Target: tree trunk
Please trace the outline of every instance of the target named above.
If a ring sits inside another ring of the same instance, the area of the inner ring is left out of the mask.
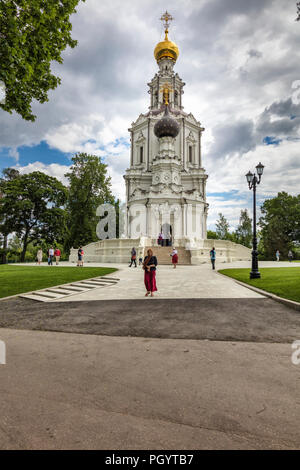
[[[23,244],[23,249],[21,254],[21,258],[20,261],[23,262],[25,261],[25,257],[28,244],[28,235],[30,234],[26,233],[25,234]]]
[[[6,264],[7,260],[6,251],[7,253],[7,237],[8,239],[7,235],[5,235],[3,241],[3,248],[2,263],[5,264]]]

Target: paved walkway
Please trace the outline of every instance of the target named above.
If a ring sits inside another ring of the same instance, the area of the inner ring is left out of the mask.
[[[223,276],[212,270],[210,264],[203,264],[199,266],[179,266],[175,269],[171,266],[162,265],[157,268],[157,282],[158,290],[154,296],[161,299],[180,298],[188,299],[191,298],[262,298],[261,295],[242,286]],[[70,302],[88,300],[142,299],[149,300],[149,298],[145,298],[144,276],[144,272],[141,267],[133,267],[129,268],[128,265],[121,265],[113,264],[112,267],[118,268],[118,272],[114,274],[121,280],[115,286],[109,286],[104,289],[99,288],[63,299],[61,301]],[[103,263],[98,266],[105,266]],[[221,266],[228,267],[228,264]]]
[[[162,265],[158,272],[159,295],[153,299],[144,298],[143,271],[122,265],[119,272],[120,284],[112,287],[108,297],[86,300],[78,297],[77,302],[57,302],[43,303],[17,298],[0,302],[0,340],[5,341],[7,350],[7,365],[0,365],[0,449],[264,449],[296,449],[300,447],[299,403],[300,367],[291,362],[292,342],[300,338],[300,313],[258,294],[212,271],[209,265],[173,268]]]
[[[231,279],[220,275],[215,271],[212,270],[210,264],[203,264],[199,266],[179,266],[175,269],[171,266],[162,265],[157,268],[157,282],[158,290],[154,297],[162,299],[168,299],[213,298],[217,299],[224,298],[230,298],[234,299],[243,298],[256,299],[265,297],[235,282]],[[149,298],[145,298],[145,289],[143,279],[143,271],[141,267],[133,267],[129,268],[127,264],[114,264],[88,263],[89,267],[97,266],[102,267],[108,266],[117,268],[119,270],[112,276],[120,278],[120,282],[115,285],[97,289],[56,300],[60,302],[70,302],[90,300],[143,299],[148,302]],[[300,263],[278,262],[260,262],[260,267],[287,267],[300,268]],[[217,269],[236,268],[250,268],[250,262],[235,262],[233,263],[224,263],[217,265]],[[64,262],[59,266],[74,266],[74,263]],[[56,265],[48,268],[55,269]]]
[[[0,449],[287,449],[300,448],[299,403],[300,367],[291,363],[291,344],[274,344],[132,338],[125,338],[0,329],[0,337],[7,344],[7,365],[0,365],[1,398],[0,403]]]

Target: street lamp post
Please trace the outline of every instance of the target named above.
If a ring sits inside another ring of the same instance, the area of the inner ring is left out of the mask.
[[[252,190],[253,188],[253,239],[252,246],[253,244],[252,253],[252,268],[250,274],[250,279],[260,278],[261,275],[258,269],[258,255],[257,246],[256,223],[256,186],[261,183],[261,178],[263,173],[264,167],[260,162],[256,167],[257,175],[250,172],[250,171],[245,175],[248,183],[249,189]]]

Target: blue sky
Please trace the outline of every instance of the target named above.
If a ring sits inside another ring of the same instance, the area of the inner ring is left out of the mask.
[[[81,151],[98,155],[108,163],[114,194],[124,200],[124,186],[123,175],[129,164],[129,136],[128,129],[141,113],[147,112],[149,104],[148,83],[158,69],[152,53],[163,33],[159,18],[168,7],[175,19],[170,29],[170,37],[178,44],[180,55],[175,68],[186,84],[184,98],[185,111],[192,112],[205,128],[202,152],[203,164],[209,176],[207,184],[208,201],[210,205],[208,223],[212,229],[220,211],[227,217],[233,228],[237,225],[241,209],[251,208],[251,196],[244,175],[261,161],[265,166],[265,173],[259,189],[259,201],[274,196],[280,189],[295,194],[299,192],[300,86],[300,50],[299,45],[300,23],[295,22],[296,8],[294,1],[288,1],[282,8],[282,0],[185,0],[175,0],[169,5],[159,0],[86,0],[72,17],[73,35],[78,41],[78,47],[64,51],[64,64],[53,63],[53,71],[62,78],[62,85],[49,93],[49,101],[42,105],[35,103],[33,107],[37,117],[36,123],[25,122],[18,116],[0,111],[0,168],[15,166],[25,173],[39,169],[66,182],[64,178],[72,155]]]
[[[30,163],[37,161],[44,163],[46,165],[53,163],[56,163],[62,165],[70,165],[70,154],[62,152],[57,149],[50,148],[46,141],[41,141],[41,143],[37,145],[31,146],[21,146],[17,148],[18,155],[18,165],[22,167],[27,165]],[[2,147],[0,156],[1,162],[1,168],[3,168],[17,164],[16,163],[16,159],[9,154],[10,148],[6,147]]]

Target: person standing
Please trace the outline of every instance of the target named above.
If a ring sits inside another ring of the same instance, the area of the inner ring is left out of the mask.
[[[210,257],[213,271],[214,269],[215,271],[215,267],[216,253],[214,246],[210,251]]]
[[[60,260],[61,252],[59,248],[56,248],[54,252],[54,254],[56,261],[56,265],[58,265]]]
[[[162,246],[163,240],[163,234],[160,232],[158,236],[157,243],[159,246]]]
[[[83,266],[83,257],[84,253],[82,247],[80,246],[78,250],[78,261],[77,266]]]
[[[130,268],[134,262],[135,266],[136,267],[137,267],[136,260],[136,251],[134,247],[133,247],[131,251],[131,262],[129,266]]]
[[[37,254],[37,261],[38,265],[40,265],[42,261],[43,256],[43,252],[41,248],[39,248]]]
[[[292,262],[293,256],[293,254],[291,250],[289,250],[288,255],[289,262]]]
[[[48,251],[48,265],[52,265],[51,266],[53,265],[53,261],[54,251],[53,246],[51,246]]]
[[[172,252],[170,256],[172,257],[173,268],[175,269],[177,265],[178,261],[178,253],[174,246],[173,248],[172,251]]]
[[[279,263],[280,257],[280,253],[278,249],[276,252],[276,259]]]
[[[156,278],[156,274],[157,260],[156,256],[153,255],[153,251],[150,249],[147,250],[147,255],[144,259],[143,265],[144,273],[144,283],[147,291],[145,295],[147,297],[150,293],[152,298],[154,296],[154,292],[157,291]]]

